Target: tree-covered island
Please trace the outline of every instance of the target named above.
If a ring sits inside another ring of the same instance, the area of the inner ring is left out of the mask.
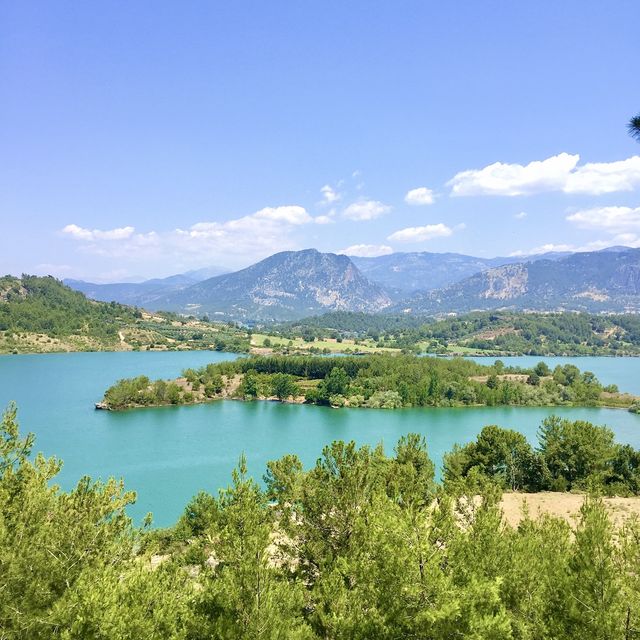
[[[620,393],[615,385],[603,386],[590,371],[581,372],[575,365],[558,366],[552,371],[543,361],[531,369],[508,368],[499,360],[490,366],[459,358],[447,359],[406,355],[376,354],[354,357],[288,356],[269,356],[241,358],[234,361],[211,364],[199,369],[187,369],[177,380],[151,380],[145,376],[120,380],[107,390],[98,408],[116,410],[139,407],[202,403],[223,399],[262,400],[266,399],[340,407],[394,408],[411,407],[493,406],[502,405],[525,406],[599,406],[634,408],[638,399],[630,394]]]

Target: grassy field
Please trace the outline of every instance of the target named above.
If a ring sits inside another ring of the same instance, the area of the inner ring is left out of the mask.
[[[253,333],[251,341],[252,347],[261,348],[265,348],[265,340],[269,341],[267,344],[271,347],[287,347],[295,350],[308,351],[312,348],[318,349],[322,351],[327,350],[332,353],[338,353],[351,352],[364,353],[385,352],[396,353],[400,351],[399,349],[379,347],[371,340],[360,340],[356,342],[351,339],[345,339],[341,342],[330,338],[308,342],[299,337],[292,340],[260,333]]]

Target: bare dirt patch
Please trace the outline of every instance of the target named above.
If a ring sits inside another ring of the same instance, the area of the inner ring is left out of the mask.
[[[501,374],[496,376],[498,380],[505,381],[526,383],[529,377],[529,374]],[[478,382],[482,383],[486,383],[489,377],[490,376],[485,375],[483,376],[472,376],[468,379]]]
[[[540,492],[531,494],[523,493],[504,493],[500,505],[503,511],[505,522],[514,527],[521,521],[523,516],[522,511],[525,501],[531,518],[537,518],[546,514],[564,519],[571,524],[575,524],[585,497],[584,493]],[[620,526],[628,518],[635,515],[640,518],[640,496],[633,497],[608,497],[603,499],[612,520],[616,526]]]

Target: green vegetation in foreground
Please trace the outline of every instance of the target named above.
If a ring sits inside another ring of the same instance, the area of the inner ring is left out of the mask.
[[[237,352],[249,351],[249,333],[232,325],[210,323],[163,313],[151,315],[138,309],[113,302],[107,303],[89,300],[81,293],[71,289],[52,277],[23,276],[19,279],[11,276],[0,277],[0,353],[31,353],[65,351],[213,349]]]
[[[439,320],[424,317],[343,312],[334,312],[272,327],[270,332],[283,340],[302,340],[313,347],[314,341],[331,340],[335,348],[335,340],[356,340],[368,347],[380,349],[399,349],[423,353],[457,353],[487,355],[640,355],[640,316],[636,314],[620,315],[596,315],[584,313],[547,313],[476,312]]]
[[[304,402],[321,405],[378,408],[518,405],[525,406],[605,406],[636,408],[634,396],[619,393],[615,385],[604,388],[591,372],[582,372],[573,365],[559,366],[552,371],[542,362],[532,369],[507,368],[499,361],[490,367],[463,359],[446,359],[400,355],[377,354],[355,357],[275,356],[242,358],[234,361],[211,364],[199,369],[189,369],[176,381],[151,381],[145,376],[120,380],[106,391],[101,408],[116,410],[135,407],[205,402],[223,398],[252,399],[276,398],[282,401]]]
[[[13,640],[127,640],[142,638],[170,640],[327,639],[468,638],[500,640],[548,638],[635,638],[640,634],[640,520],[629,517],[621,527],[614,526],[601,499],[586,497],[576,524],[549,516],[533,518],[526,511],[517,529],[504,524],[498,504],[502,486],[512,486],[513,479],[550,478],[556,485],[618,487],[629,481],[638,491],[639,453],[614,444],[607,428],[552,419],[543,425],[538,450],[532,451],[515,433],[489,426],[475,442],[455,451],[449,459],[444,485],[438,487],[424,439],[414,433],[401,437],[391,458],[381,450],[338,441],[326,447],[314,467],[306,472],[295,454],[268,463],[263,489],[248,476],[242,457],[230,484],[215,497],[203,491],[193,498],[175,527],[158,531],[134,528],[124,509],[136,499],[119,481],[95,482],[85,476],[70,493],[51,485],[62,465],[57,460],[31,456],[33,437],[20,438],[14,408],[6,411],[0,430],[0,637]]]

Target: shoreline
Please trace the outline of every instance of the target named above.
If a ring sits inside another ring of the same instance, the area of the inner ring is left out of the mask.
[[[450,358],[454,357],[469,358],[484,358],[491,359],[528,357],[533,358],[640,358],[640,353],[600,354],[533,354],[510,352],[491,354],[479,352],[471,353],[458,352],[444,353],[425,353],[415,354],[419,357]],[[81,353],[121,353],[125,352],[138,353],[159,353],[182,352],[219,351],[211,346],[201,348],[185,348],[163,349],[159,348],[147,349],[129,349],[125,348],[103,349],[52,350],[42,351],[22,351],[15,353],[11,351],[0,351],[0,356],[43,355]],[[336,351],[328,353],[314,353],[307,351],[298,351],[282,354],[272,351],[269,355],[296,356],[363,356],[381,353],[389,353],[389,350],[377,352],[351,351]],[[252,350],[247,352],[223,351],[225,353],[231,353],[245,355],[267,355]]]
[[[121,408],[112,408],[102,401],[94,403],[94,410],[118,413],[141,409],[151,409],[183,407],[212,404],[225,401],[249,403],[268,402],[292,405],[300,405],[324,407],[336,410],[342,409],[359,410],[363,409],[387,411],[395,411],[423,409],[471,409],[494,408],[524,408],[539,409],[574,408],[619,410],[640,415],[630,411],[630,407],[608,404],[592,404],[588,405],[580,404],[544,405],[511,404],[493,405],[483,404],[461,405],[437,405],[397,407],[391,408],[359,406],[336,406],[320,404],[306,401],[303,396],[291,400],[287,399],[281,400],[275,397],[263,397],[251,399],[232,397],[221,397],[177,403],[147,404],[132,405]]]

